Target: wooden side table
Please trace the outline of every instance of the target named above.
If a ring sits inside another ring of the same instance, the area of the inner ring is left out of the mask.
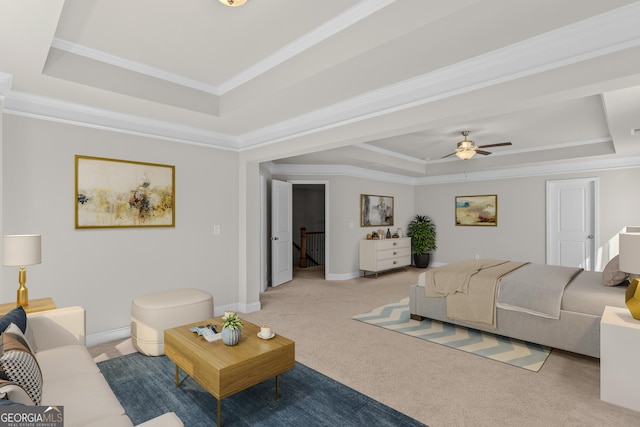
[[[42,311],[51,310],[56,308],[54,301],[51,297],[45,298],[30,300],[28,305],[23,307],[26,313],[33,313]],[[0,304],[0,316],[3,316],[12,310],[17,306],[15,302],[11,303]]]

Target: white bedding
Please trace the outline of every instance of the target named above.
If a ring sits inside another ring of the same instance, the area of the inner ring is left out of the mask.
[[[537,264],[521,263],[523,264],[499,278],[496,290],[491,301],[481,302],[490,305],[491,313],[499,308],[504,310],[517,311],[549,319],[559,319],[565,288],[583,272],[583,268],[577,268]],[[487,323],[495,327],[495,319],[488,323],[489,316],[478,317],[466,301],[469,296],[469,280],[479,272],[506,265],[513,262],[495,260],[464,260],[426,271],[419,276],[418,285],[424,287],[427,297],[447,297],[447,317],[453,320],[461,320],[477,323]],[[459,310],[452,310],[451,304],[454,297],[462,298],[466,304],[459,304]],[[487,310],[481,310],[482,313],[489,313],[488,306]],[[473,300],[479,303],[474,296]]]
[[[610,287],[602,286],[602,272],[584,271],[577,275],[574,279],[565,289],[561,306],[561,310],[579,313],[583,313],[595,316],[601,316],[605,306],[624,307],[626,284]],[[417,286],[423,288],[425,285],[422,273],[418,279]]]
[[[625,284],[617,286],[603,286],[603,273],[599,272],[582,271],[564,289],[561,305],[560,319],[551,319],[511,310],[496,308],[497,323],[498,329],[480,325],[473,325],[460,321],[452,320],[447,317],[446,297],[428,297],[421,276],[418,280],[418,284],[409,286],[410,302],[410,314],[416,318],[428,318],[474,328],[526,341],[594,357],[600,357],[600,320],[605,306],[620,307],[625,308],[625,292],[627,288]]]
[[[565,288],[584,269],[551,265],[529,264],[501,278],[496,301],[496,307],[508,310],[519,311],[546,318],[556,319],[560,317],[561,304]]]

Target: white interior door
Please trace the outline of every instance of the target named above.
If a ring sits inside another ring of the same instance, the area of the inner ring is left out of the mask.
[[[272,276],[272,286],[277,286],[288,281],[292,280],[292,271],[293,267],[292,252],[292,184],[282,181],[272,180],[272,204],[271,213],[272,219],[271,234]]]
[[[552,181],[547,181],[547,264],[575,267],[581,267],[588,271],[592,271],[595,266],[596,228],[596,213],[597,179],[593,178]]]

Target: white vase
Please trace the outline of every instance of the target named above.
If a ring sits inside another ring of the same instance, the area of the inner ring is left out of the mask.
[[[241,329],[230,329],[224,326],[221,333],[222,335],[221,337],[224,344],[230,346],[237,345],[239,341],[241,334]]]

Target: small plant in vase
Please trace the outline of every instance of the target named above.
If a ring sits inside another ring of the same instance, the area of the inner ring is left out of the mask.
[[[242,320],[238,317],[237,313],[232,313],[222,319],[222,340],[224,344],[231,346],[238,344],[241,334],[241,329],[243,326]]]

